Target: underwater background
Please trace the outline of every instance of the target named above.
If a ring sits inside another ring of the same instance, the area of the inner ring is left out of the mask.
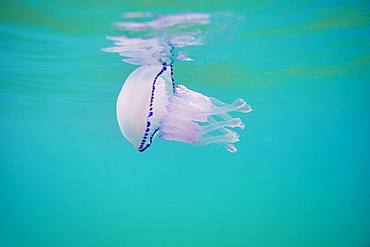
[[[370,5],[368,1],[132,1],[73,0],[68,1],[6,0],[0,3],[0,247],[35,246],[123,246],[127,247],[152,246],[213,246],[333,246],[370,247]],[[143,11],[164,14],[189,12],[214,13],[231,13],[239,17],[236,25],[221,32],[208,32],[204,45],[185,48],[194,62],[175,61],[175,81],[205,94],[230,103],[236,97],[245,98],[255,111],[242,117],[247,129],[239,131],[241,141],[237,143],[238,152],[231,154],[216,145],[199,147],[156,139],[150,149],[140,154],[122,135],[116,120],[116,99],[124,81],[136,67],[122,62],[120,57],[102,52],[102,48],[112,45],[104,37],[115,32],[112,23],[120,20],[122,13]]]

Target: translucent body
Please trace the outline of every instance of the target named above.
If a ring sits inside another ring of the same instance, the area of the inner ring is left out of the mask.
[[[171,76],[171,70],[169,66],[153,66],[145,65],[138,68],[130,74],[122,88],[117,101],[117,116],[120,128],[123,134],[139,151],[143,151],[150,146],[155,136],[160,133],[160,137],[166,140],[178,141],[200,146],[215,143],[221,145],[231,152],[235,152],[237,148],[232,144],[239,141],[239,134],[229,129],[238,127],[243,129],[244,125],[240,118],[232,118],[228,113],[234,111],[246,113],[252,110],[250,106],[242,99],[238,98],[231,104],[224,103],[214,98],[205,96],[200,93],[191,90],[181,85],[175,88]]]

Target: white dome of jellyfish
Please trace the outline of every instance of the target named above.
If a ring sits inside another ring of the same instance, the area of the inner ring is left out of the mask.
[[[109,38],[115,42],[115,47],[103,49],[109,52],[117,52],[124,56],[130,55],[129,61],[136,64],[142,64],[129,75],[122,88],[117,99],[117,117],[119,126],[124,136],[138,151],[143,152],[149,148],[157,137],[170,141],[176,141],[199,146],[203,146],[211,144],[218,144],[230,152],[236,152],[237,150],[234,144],[239,141],[239,135],[235,131],[238,127],[243,130],[245,126],[241,119],[232,117],[230,113],[234,112],[247,113],[253,110],[242,98],[237,98],[230,105],[215,98],[206,96],[190,89],[183,85],[176,85],[174,78],[173,53],[176,46],[175,40],[179,40],[179,36],[173,37],[166,37],[170,55],[168,59],[164,56],[156,60],[156,53],[148,54],[136,47],[134,49],[139,52],[136,57],[128,50],[131,45],[139,40],[125,37]],[[160,43],[161,39],[152,38],[148,39],[140,39],[139,46],[144,45],[147,49],[149,44]],[[171,14],[170,19],[179,24],[183,20],[194,20],[188,14],[177,17]],[[120,26],[146,27],[145,23],[140,25],[129,23]],[[148,25],[154,30],[156,21],[151,20]],[[151,51],[161,49],[166,46],[153,46]],[[206,18],[206,15],[195,14],[195,17]],[[200,20],[200,24],[208,23],[208,20]],[[184,39],[181,39],[181,47],[184,47]],[[166,17],[160,16],[161,20],[160,25]],[[146,57],[152,59],[145,62]],[[167,22],[165,26],[170,26]]]

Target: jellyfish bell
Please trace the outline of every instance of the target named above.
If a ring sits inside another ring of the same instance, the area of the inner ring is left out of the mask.
[[[165,114],[168,97],[173,89],[168,82],[168,74],[167,67],[143,65],[132,72],[127,79],[122,88],[117,100],[117,117],[120,128],[123,134],[134,146],[134,147],[140,151],[149,144],[150,144],[159,127],[160,117]]]
[[[231,117],[229,113],[235,111],[245,113],[252,111],[252,108],[241,98],[236,99],[232,104],[228,104],[216,99],[191,90],[182,85],[176,87],[172,76],[173,72],[172,66],[164,65],[144,65],[139,67],[130,74],[123,86],[117,100],[117,115],[118,121],[121,131],[127,140],[131,142],[136,149],[141,152],[150,147],[155,137],[159,135],[162,139],[182,142],[198,146],[208,145],[214,143],[219,144],[231,152],[235,152],[237,148],[232,144],[239,141],[239,135],[229,128],[244,128],[243,122],[238,118]]]

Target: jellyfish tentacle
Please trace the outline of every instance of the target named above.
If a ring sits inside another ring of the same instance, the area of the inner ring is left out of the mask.
[[[241,120],[240,118],[230,118],[232,119],[217,122],[217,121],[213,123],[209,123],[209,124],[202,127],[202,132],[205,133],[213,131],[217,129],[225,127],[229,127],[233,128],[238,127],[242,129],[244,129],[244,124]]]
[[[244,100],[240,98],[238,98],[231,104],[226,104],[222,102],[222,104],[221,104],[218,102],[217,101],[218,104],[213,104],[213,106],[210,110],[209,114],[212,115],[216,115],[234,111],[239,111],[245,113],[249,112],[252,110],[250,106]],[[221,105],[221,106],[217,106],[217,105]]]
[[[216,144],[224,148],[228,151],[232,153],[234,153],[238,150],[237,149],[232,143],[224,142],[210,142]],[[210,137],[211,135],[206,134],[204,137]],[[202,145],[197,144],[194,145],[200,146]],[[208,144],[203,144],[203,145],[207,145]],[[209,144],[211,143],[207,143]]]
[[[212,116],[208,116],[208,122],[211,123],[216,122],[220,122],[214,117],[216,117],[222,121],[230,121],[235,118],[233,118],[233,117],[226,113],[222,114]],[[246,128],[245,127],[245,126],[244,122],[241,122],[240,126],[236,126],[242,129]],[[225,126],[228,127],[230,126]],[[229,132],[224,132],[227,133]],[[226,128],[225,130],[227,130]]]
[[[204,137],[199,140],[193,144],[200,146],[207,145],[213,143],[234,143],[239,141],[239,135],[235,132],[231,131],[228,133],[223,135],[211,136]]]
[[[234,153],[238,150],[237,149],[233,144],[225,142],[220,142],[222,143],[215,143],[218,144],[220,146],[224,148],[228,151],[232,153]],[[217,131],[223,133],[221,134],[226,134],[232,131],[224,127],[220,127],[222,128],[217,129]],[[208,122],[211,123],[217,122],[217,121],[213,116],[209,116],[208,118]],[[231,116],[227,114],[222,114],[224,115],[220,116],[221,118],[225,119],[229,119],[233,118]]]
[[[243,113],[247,113],[252,111],[252,109],[250,105],[245,102],[245,104],[236,110]]]
[[[237,149],[233,144],[227,143],[216,143],[223,147],[228,151],[232,153],[234,153],[238,150]]]
[[[226,134],[232,131],[224,127],[223,127],[216,130],[220,131],[222,134]],[[232,117],[230,115],[226,114],[222,115],[218,115],[218,117],[222,117],[220,118],[227,120],[232,119]],[[209,123],[213,123],[218,122],[215,118],[214,116],[208,116],[208,121]]]

